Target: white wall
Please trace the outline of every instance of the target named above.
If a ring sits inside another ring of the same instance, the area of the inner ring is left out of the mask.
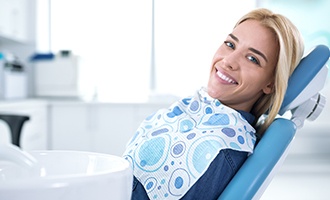
[[[152,63],[152,0],[145,1],[127,0],[122,1],[110,0],[81,1],[77,0],[52,0],[51,6],[55,9],[52,12],[51,40],[51,48],[55,53],[62,49],[71,49],[73,53],[81,57],[83,78],[81,82],[87,93],[96,89],[100,101],[146,101],[150,92],[150,71]],[[154,0],[154,37],[155,89],[157,94],[172,94],[182,96],[189,94],[204,84],[208,77],[209,66],[214,53],[230,31],[239,17],[255,7],[255,0],[238,0],[230,1],[208,0],[170,0],[166,1]]]

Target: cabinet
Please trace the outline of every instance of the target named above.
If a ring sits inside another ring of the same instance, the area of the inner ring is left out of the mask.
[[[156,104],[136,104],[104,103],[69,102],[52,102],[49,109],[50,115],[50,133],[51,149],[56,149],[77,150],[107,153],[120,156],[124,152],[126,144],[133,135],[135,131],[144,118],[151,114],[161,107],[168,107],[168,105]]]
[[[29,99],[31,100],[11,101],[0,101],[0,113],[17,114],[28,115],[31,119],[25,123],[22,130],[21,139],[21,146],[23,150],[40,150],[44,149],[51,150],[71,150],[88,151],[106,153],[121,156],[125,149],[126,144],[133,135],[140,124],[146,117],[161,108],[168,107],[168,103],[114,103],[86,102],[75,100],[55,100]],[[10,133],[8,125],[4,122],[0,120],[0,143],[10,143]]]
[[[0,0],[0,52],[6,54],[12,54],[20,60],[23,64],[25,69],[26,77],[26,82],[24,90],[26,89],[27,96],[32,96],[34,92],[32,82],[33,73],[33,69],[30,62],[28,62],[32,54],[36,52],[35,36],[36,28],[36,0]],[[2,76],[0,80],[5,80]]]
[[[27,115],[31,118],[24,123],[21,134],[21,145],[22,149],[27,150],[32,150],[49,149],[48,134],[48,126],[47,111],[48,105],[47,101],[39,100],[24,100],[20,101],[0,101],[0,113],[5,114],[10,114]],[[10,131],[8,125],[4,121],[0,120],[0,143],[10,143]]]
[[[29,14],[28,10],[29,6],[29,1],[25,0],[0,0],[0,37],[20,42],[26,42],[28,39],[28,22]]]

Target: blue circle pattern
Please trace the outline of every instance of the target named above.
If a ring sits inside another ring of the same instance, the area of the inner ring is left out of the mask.
[[[194,97],[186,98],[174,103],[169,109],[163,109],[145,119],[129,143],[124,155],[132,163],[134,174],[143,184],[150,199],[177,199],[183,196],[189,189],[203,174],[221,149],[228,148],[252,153],[255,141],[255,131],[251,125],[236,111],[223,105],[218,100],[209,98],[201,89]]]
[[[193,167],[197,172],[196,177],[199,174],[203,173],[203,171],[207,168],[209,163],[212,162],[213,159],[212,158],[216,156],[214,155],[217,155],[219,149],[223,146],[219,141],[212,139],[208,138],[208,140],[204,141],[207,138],[201,138],[199,143],[192,152],[192,161]],[[188,167],[190,167],[189,164]]]

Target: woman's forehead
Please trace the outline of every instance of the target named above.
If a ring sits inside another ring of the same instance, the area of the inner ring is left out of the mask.
[[[267,27],[261,24],[259,21],[255,20],[246,20],[234,28],[232,34],[233,35],[238,39],[240,44],[245,46],[248,48],[253,48],[258,50],[264,53],[269,59],[274,58],[273,62],[277,63],[276,62],[277,55],[279,50],[277,41],[274,32],[272,31]]]

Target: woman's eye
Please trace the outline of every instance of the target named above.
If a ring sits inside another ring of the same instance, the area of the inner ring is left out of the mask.
[[[225,43],[225,45],[233,49],[235,49],[235,45],[231,42],[227,41],[223,42]]]
[[[258,65],[260,64],[258,59],[252,56],[248,56],[247,58],[252,62]]]

